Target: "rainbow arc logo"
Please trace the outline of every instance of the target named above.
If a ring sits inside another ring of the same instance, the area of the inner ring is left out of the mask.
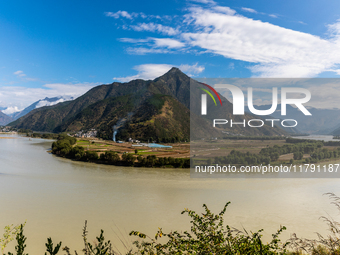
[[[201,97],[201,113],[202,115],[206,115],[207,113],[207,95],[208,94],[212,99],[214,102],[216,107],[217,105],[217,103],[213,95],[210,91],[205,88],[201,88],[200,86],[200,89],[207,93],[206,94],[202,94]],[[204,83],[199,82],[199,84],[203,85],[211,90],[217,97],[222,107],[222,102],[220,97],[214,88],[209,85],[208,85]]]
[[[214,88],[209,85],[208,85],[204,83],[199,82],[199,84],[201,84],[205,86],[211,90],[217,97],[218,98],[221,105],[222,107],[222,102],[220,97]],[[200,89],[206,92],[213,100],[216,106],[217,106],[217,105],[216,101],[214,97],[207,89],[201,88]]]

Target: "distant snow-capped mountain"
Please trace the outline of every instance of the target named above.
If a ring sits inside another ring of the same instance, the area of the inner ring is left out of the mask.
[[[57,97],[49,98],[47,97],[45,98],[37,101],[24,109],[21,111],[14,112],[10,114],[6,114],[15,120],[27,114],[31,111],[37,108],[39,108],[45,106],[50,106],[55,105],[59,103],[75,99],[73,97],[61,96]]]

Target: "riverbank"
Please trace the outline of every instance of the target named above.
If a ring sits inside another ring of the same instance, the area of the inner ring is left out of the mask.
[[[121,166],[146,167],[179,168],[190,168],[190,160],[188,155],[186,159],[182,157],[186,154],[189,155],[189,144],[185,145],[186,149],[183,149],[184,146],[180,144],[176,144],[175,148],[172,146],[150,148],[145,145],[135,148],[133,143],[115,143],[106,141],[84,140],[77,140],[76,138],[65,135],[66,136],[60,136],[57,141],[52,143],[52,153],[58,156],[74,160],[102,164],[107,164]]]
[[[325,162],[328,160],[336,159],[340,158],[340,141],[324,141],[308,139],[303,139],[287,138],[284,140],[224,140],[213,140],[205,141],[203,140],[191,142],[191,151],[195,165],[208,165],[217,164],[224,165],[228,164],[237,165],[264,165],[273,164],[271,165],[305,164]]]
[[[189,168],[190,151],[195,165],[227,164],[231,164],[236,166],[270,164],[274,166],[281,165],[291,165],[300,166],[304,164],[313,164],[318,163],[325,164],[331,162],[340,158],[340,141],[333,141],[329,140],[325,141],[311,139],[272,137],[242,137],[242,139],[231,139],[228,137],[225,139],[221,139],[193,141],[191,143],[185,143],[163,144],[159,147],[153,148],[148,147],[147,144],[136,144],[129,142],[123,142],[119,143],[95,138],[72,138],[75,142],[72,146],[63,151],[63,145],[52,151],[53,154],[70,159],[101,164],[142,167],[182,167]],[[44,134],[42,138],[46,138],[51,139],[51,137],[58,139],[59,135],[55,134]],[[63,137],[71,138],[69,136],[63,134]],[[75,147],[75,151],[71,152],[72,147]],[[37,134],[34,138],[38,138]]]
[[[179,214],[185,207],[198,212],[203,212],[202,205],[205,202],[212,211],[218,213],[229,200],[233,203],[227,208],[225,223],[238,229],[246,229],[253,232],[263,228],[263,242],[270,242],[271,234],[275,233],[281,224],[288,228],[283,232],[281,240],[288,240],[292,233],[310,239],[317,239],[316,231],[325,236],[328,234],[328,227],[319,217],[325,215],[337,217],[338,213],[323,194],[330,191],[340,195],[339,178],[317,179],[281,179],[258,179],[244,178],[234,179],[222,178],[208,179],[190,178],[190,170],[181,168],[153,168],[106,165],[71,160],[45,153],[51,146],[51,141],[21,137],[15,140],[9,139],[0,140],[1,170],[0,189],[2,208],[0,215],[0,227],[27,222],[24,233],[27,237],[27,254],[44,254],[46,238],[51,236],[55,244],[63,240],[62,247],[66,246],[79,251],[83,249],[82,228],[84,221],[88,220],[89,242],[95,239],[103,227],[106,240],[111,240],[124,255],[125,249],[119,239],[127,239],[130,244],[135,240],[127,234],[132,230],[140,231],[150,236],[154,236],[160,226],[166,234],[173,230],[183,231],[190,230],[189,217]]]

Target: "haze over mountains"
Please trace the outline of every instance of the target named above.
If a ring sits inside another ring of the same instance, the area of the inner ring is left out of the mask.
[[[109,85],[103,85],[95,87],[77,99],[52,106],[44,107],[34,110],[25,116],[12,123],[15,127],[42,131],[57,132],[87,130],[93,128],[99,130],[99,136],[108,139],[112,138],[112,127],[119,121],[132,113],[132,116],[118,134],[118,138],[128,134],[133,137],[158,137],[162,138],[177,137],[180,139],[189,139],[190,128],[189,107],[189,90],[190,78],[177,69],[172,69],[165,75],[152,81],[136,80],[126,83],[113,83]]]
[[[220,94],[223,106],[215,108],[212,100],[208,99],[208,106],[209,112],[208,116],[201,116],[199,106],[190,108],[190,102],[200,102],[201,96],[200,84],[183,73],[177,68],[173,68],[165,74],[153,80],[135,80],[125,83],[116,82],[95,87],[76,99],[67,101],[63,98],[46,98],[36,102],[19,113],[15,113],[11,116],[18,119],[9,124],[16,128],[29,129],[37,131],[56,132],[73,132],[84,130],[97,129],[99,138],[112,139],[113,127],[119,123],[117,139],[137,138],[156,138],[163,141],[175,137],[181,140],[188,140],[190,136],[190,125],[192,133],[200,137],[204,136],[219,137],[229,134],[234,135],[285,135],[289,133],[330,133],[340,126],[340,111],[336,109],[332,110],[309,109],[314,117],[306,117],[298,110],[288,105],[286,118],[298,119],[298,129],[290,128],[283,129],[279,127],[272,127],[266,124],[261,128],[242,127],[238,125],[231,128],[226,125],[213,129],[211,124],[213,118],[221,118],[221,110],[225,119],[233,119],[239,121],[259,118],[247,112],[242,116],[232,116],[232,104]],[[271,115],[275,118],[283,118],[280,114],[280,106],[278,106],[276,111]],[[269,109],[271,106],[257,106],[256,109]],[[38,107],[45,104],[46,106]]]
[[[21,111],[10,114],[8,115],[11,117],[15,120],[27,114],[31,111],[38,108],[45,106],[50,106],[55,105],[59,103],[71,100],[73,100],[73,97],[58,96],[58,97],[49,98],[47,97],[43,99],[37,101],[32,104]]]
[[[287,105],[285,119],[294,119],[298,121],[298,125],[296,128],[296,133],[315,134],[340,134],[340,109],[320,109],[309,107],[308,110],[313,116],[307,116],[302,113],[299,109],[294,107],[290,105]],[[278,119],[282,119],[281,112],[281,106],[282,105],[278,104],[277,109],[271,116]],[[259,110],[270,109],[271,105],[263,105],[255,107]],[[336,132],[336,128],[338,131]]]
[[[1,111],[0,112],[0,125],[6,125],[14,120],[14,119],[9,116],[5,114]]]
[[[19,118],[24,116],[34,109],[39,108],[45,106],[49,106],[57,104],[61,102],[70,101],[68,100],[73,100],[73,97],[62,96],[58,96],[58,97],[49,98],[47,97],[43,99],[37,101],[20,111],[18,111],[8,114],[3,113],[2,111],[6,110],[6,107],[2,107],[0,110],[0,125],[6,125],[13,121],[18,119]]]
[[[162,76],[153,80],[134,80],[127,83],[121,83],[115,82],[111,84],[94,87],[82,96],[74,100],[36,109],[10,124],[17,128],[30,129],[38,131],[59,132],[73,132],[81,130],[97,129],[99,137],[107,139],[112,139],[112,128],[119,120],[127,119],[118,131],[117,139],[149,137],[165,140],[169,138],[176,137],[181,140],[188,140],[190,136],[190,92],[190,83],[197,87],[202,86],[183,73],[177,68],[173,68]],[[225,135],[218,129],[214,129],[211,124],[211,120],[201,118],[198,109],[191,111],[191,125],[197,133],[204,133],[211,137],[218,137]],[[286,134],[283,130],[266,125],[262,128],[242,128],[237,126],[233,128],[223,127],[224,132],[241,133],[245,135],[279,135]],[[223,103],[223,109],[226,118],[230,118],[232,114],[232,104],[226,99],[222,97]],[[199,88],[192,94],[198,102],[201,94]],[[249,119],[254,116],[246,114],[241,118]]]

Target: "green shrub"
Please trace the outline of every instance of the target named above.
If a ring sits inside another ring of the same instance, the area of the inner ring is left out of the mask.
[[[106,151],[106,152],[100,155],[100,159],[104,161],[106,161],[112,163],[117,163],[120,159],[117,153],[112,151]]]
[[[85,161],[94,161],[98,160],[99,157],[98,156],[97,152],[93,151],[86,151],[83,158],[84,158]]]
[[[135,158],[132,154],[126,153],[125,152],[122,156],[122,160],[124,163],[125,164],[129,166],[133,166],[134,164]]]
[[[219,214],[216,215],[211,212],[206,205],[203,205],[206,212],[200,215],[190,209],[185,209],[182,214],[186,213],[191,219],[191,232],[185,231],[182,233],[175,231],[168,233],[163,233],[162,228],[157,232],[154,238],[149,238],[149,241],[145,241],[147,236],[137,231],[130,232],[130,235],[136,236],[144,240],[134,242],[138,250],[135,254],[148,254],[152,255],[159,254],[228,254],[260,254],[264,255],[275,254],[285,254],[287,243],[281,243],[278,237],[285,228],[281,226],[277,233],[272,235],[272,239],[268,244],[263,243],[261,233],[263,230],[248,234],[234,229],[228,226],[224,227],[224,223],[223,216],[229,203],[227,203]],[[157,242],[161,237],[167,237],[167,241]]]

